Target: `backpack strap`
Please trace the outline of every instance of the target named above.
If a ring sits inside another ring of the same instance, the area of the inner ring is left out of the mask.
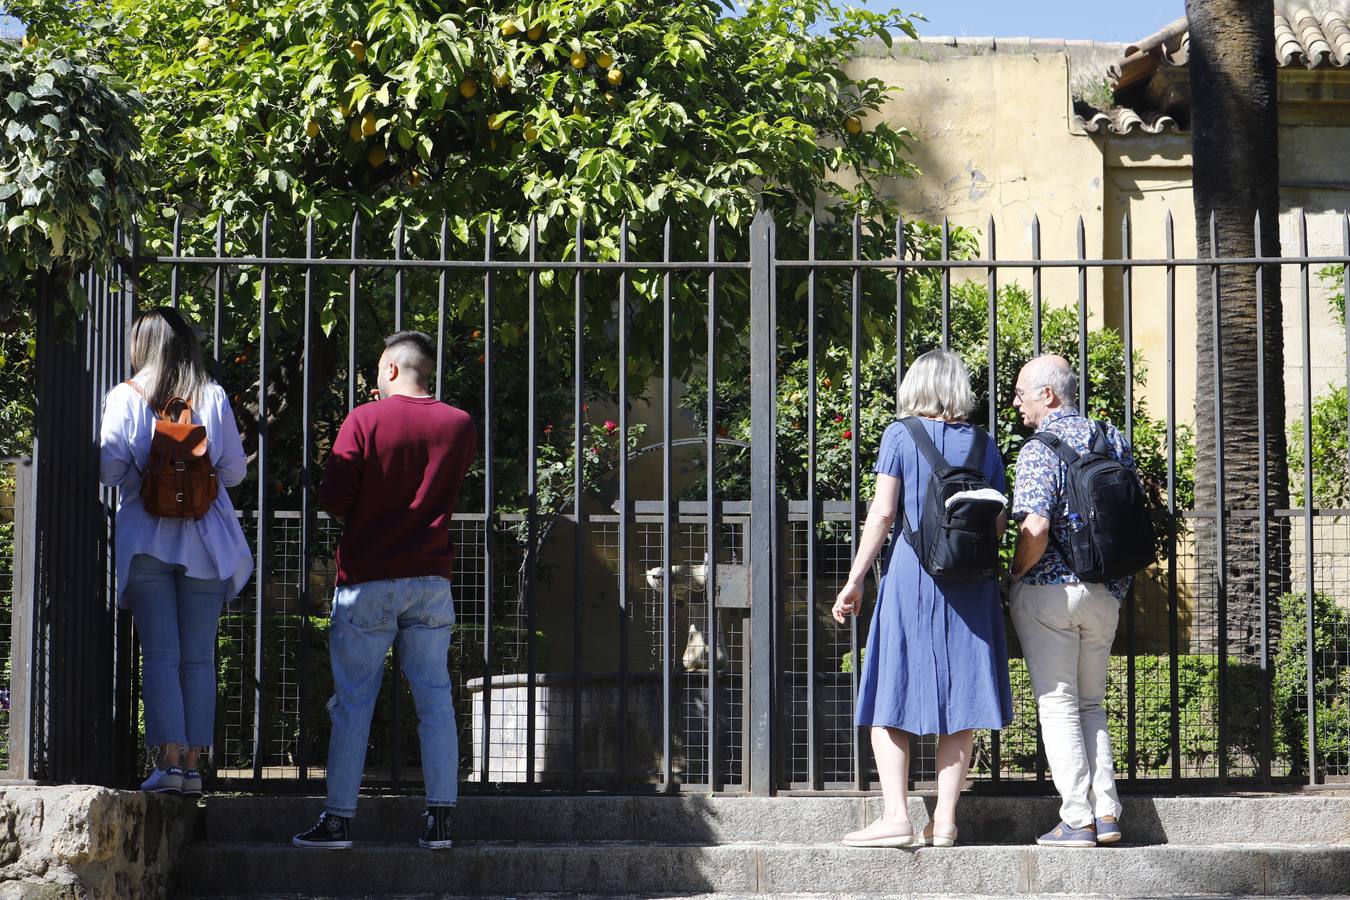
[[[972,426],[973,432],[972,444],[963,466],[982,473],[986,454],[987,447],[991,440],[986,432],[978,426]]]
[[[1027,443],[1037,441],[1046,445],[1058,456],[1063,463],[1071,466],[1080,460],[1081,456],[1058,436],[1047,431],[1037,431],[1027,439]]]
[[[916,417],[907,417],[900,420],[909,432],[917,448],[927,461],[934,473],[941,477],[941,473],[954,467],[942,455],[923,426]]]
[[[1091,447],[1092,452],[1110,457],[1114,455],[1109,436],[1104,423],[1098,420],[1090,420],[1094,426],[1094,430],[1093,439]]]
[[[176,397],[170,397],[162,410],[156,410],[151,406],[152,412],[161,420],[175,422],[182,424],[191,424],[191,406],[186,399]],[[129,386],[149,404],[149,399],[140,385],[130,378],[123,382]],[[176,417],[171,411],[177,407],[178,411]]]

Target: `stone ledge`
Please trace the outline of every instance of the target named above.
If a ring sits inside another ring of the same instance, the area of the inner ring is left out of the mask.
[[[0,898],[37,898],[67,900],[114,898],[155,898],[172,896],[176,888],[180,853],[185,837],[189,806],[183,799],[79,785],[0,787]]]

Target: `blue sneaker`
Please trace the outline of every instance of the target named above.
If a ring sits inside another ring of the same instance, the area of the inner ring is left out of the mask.
[[[1098,844],[1116,843],[1121,840],[1122,834],[1117,818],[1112,816],[1098,818],[1095,820],[1096,832],[1096,840]]]
[[[1054,829],[1038,838],[1037,843],[1042,846],[1079,848],[1088,848],[1097,846],[1096,833],[1092,825],[1076,828],[1060,822]]]

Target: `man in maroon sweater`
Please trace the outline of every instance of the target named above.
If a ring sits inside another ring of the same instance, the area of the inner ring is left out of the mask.
[[[329,705],[332,724],[327,773],[327,803],[317,825],[292,839],[297,847],[345,850],[351,846],[350,821],[355,815],[371,720],[389,647],[397,641],[403,670],[410,683],[417,708],[427,808],[420,845],[431,850],[451,847],[447,820],[458,794],[458,744],[447,658],[455,616],[451,588],[453,549],[449,527],[462,483],[476,451],[476,430],[466,412],[436,400],[428,387],[435,364],[435,346],[425,334],[406,330],[386,338],[377,380],[379,401],[356,407],[341,425],[318,496],[326,512],[345,524],[337,553],[337,574],[330,637],[334,693]]]

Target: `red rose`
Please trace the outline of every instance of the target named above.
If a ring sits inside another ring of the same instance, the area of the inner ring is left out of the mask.
[[[617,423],[612,420],[605,420],[603,427],[607,433],[613,433],[618,427]]]
[[[851,440],[853,434],[850,429],[845,429],[842,436],[846,440]]]

